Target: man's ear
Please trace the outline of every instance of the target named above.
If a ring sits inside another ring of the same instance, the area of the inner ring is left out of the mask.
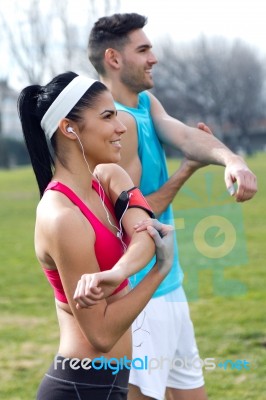
[[[118,51],[112,48],[109,48],[105,50],[105,59],[106,63],[112,67],[113,68],[118,69],[120,65],[120,55]]]

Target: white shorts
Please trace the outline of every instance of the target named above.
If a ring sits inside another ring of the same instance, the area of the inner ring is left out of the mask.
[[[138,386],[143,394],[158,400],[163,400],[164,398],[166,387],[181,389],[193,389],[198,388],[204,385],[204,381],[200,359],[195,339],[193,325],[191,320],[187,300],[182,287],[166,295],[151,299],[145,308],[132,325],[133,345],[133,350],[132,363],[129,382],[134,385]]]

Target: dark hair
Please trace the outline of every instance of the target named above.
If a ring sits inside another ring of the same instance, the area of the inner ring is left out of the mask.
[[[121,51],[125,45],[129,42],[128,34],[137,29],[141,29],[147,24],[147,17],[134,13],[125,13],[123,14],[116,14],[98,19],[90,32],[88,44],[88,55],[90,61],[98,73],[104,76],[105,75],[104,62],[103,64],[105,50],[108,48],[113,48],[119,51]]]
[[[56,141],[56,134],[52,136],[50,143],[48,143],[44,132],[40,124],[42,118],[50,106],[65,87],[78,75],[73,72],[67,72],[57,76],[45,86],[33,85],[27,87],[23,89],[18,98],[18,112],[22,127],[24,138],[38,185],[41,198],[48,184],[52,178],[54,169],[54,159],[52,153],[57,154]],[[85,109],[92,108],[98,95],[108,88],[97,80],[85,93],[72,109],[65,117],[77,122],[81,121],[81,112]],[[53,151],[51,153],[51,146]]]

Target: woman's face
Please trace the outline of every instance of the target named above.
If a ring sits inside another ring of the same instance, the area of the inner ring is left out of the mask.
[[[121,145],[121,135],[126,132],[126,127],[119,121],[112,96],[110,92],[106,90],[100,94],[95,102],[94,107],[84,111],[82,114],[82,128],[80,131],[80,138],[84,147],[84,151],[90,162],[96,165],[102,163],[115,163],[119,162],[121,157],[120,153]]]

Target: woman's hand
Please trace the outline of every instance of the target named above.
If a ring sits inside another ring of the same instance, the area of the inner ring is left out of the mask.
[[[134,228],[135,228],[136,232],[140,232],[146,229],[150,235],[153,239],[155,243],[156,249],[156,264],[160,271],[165,277],[169,272],[173,263],[174,245],[174,230],[173,226],[164,224],[155,219],[147,219],[136,224]]]
[[[77,309],[88,308],[97,304],[104,298],[110,296],[123,280],[125,278],[121,274],[121,270],[113,268],[112,270],[104,271],[92,274],[84,274],[78,282],[75,292],[73,297],[77,304]],[[156,247],[156,256],[157,260],[156,264],[160,272],[164,276],[166,276],[170,270],[173,260],[174,236],[174,229],[172,226],[160,223],[158,220],[152,219],[148,219],[138,223],[135,227],[136,232],[140,232],[146,230],[153,239]]]
[[[111,269],[113,270],[103,271],[98,273],[90,274],[84,274],[78,282],[73,298],[77,302],[76,309],[88,308],[99,303],[102,299],[107,297],[111,295],[124,279],[118,269]]]

